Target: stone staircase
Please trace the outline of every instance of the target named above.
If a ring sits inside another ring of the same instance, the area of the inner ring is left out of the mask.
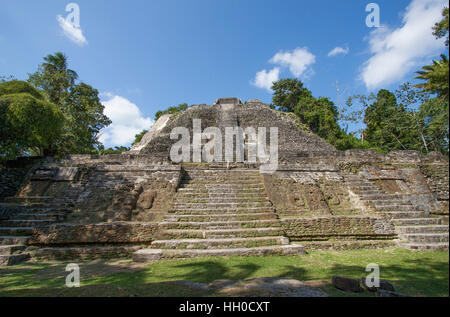
[[[304,254],[302,245],[290,244],[284,233],[277,215],[271,203],[267,197],[261,175],[257,169],[213,169],[185,168],[185,172],[176,196],[175,196],[173,209],[160,225],[163,230],[158,240],[152,242],[151,248],[137,251],[133,255],[134,261],[146,261],[157,260],[161,258],[183,258],[203,256],[225,255],[275,255]]]
[[[407,249],[421,251],[432,251],[441,250],[448,251],[449,247],[449,226],[442,224],[442,220],[437,217],[432,217],[428,211],[422,210],[418,207],[413,205],[400,194],[388,194],[380,190],[372,181],[363,179],[356,175],[346,175],[345,177],[348,188],[357,195],[361,203],[371,210],[385,217],[390,218],[394,226],[399,239],[397,241],[397,246]]]
[[[29,259],[31,254],[26,251],[28,241],[34,229],[44,226],[59,222],[64,221],[66,213],[71,211],[62,207],[62,201],[51,197],[44,197],[14,197],[6,198],[0,207],[3,211],[4,216],[0,221],[0,265],[13,265]]]

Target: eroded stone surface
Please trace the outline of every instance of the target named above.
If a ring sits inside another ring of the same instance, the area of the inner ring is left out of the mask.
[[[251,297],[326,297],[329,295],[320,289],[311,287],[300,281],[292,279],[286,279],[274,277],[266,277],[247,280],[239,280],[235,281],[227,280],[217,280],[208,284],[185,281],[175,281],[175,283],[195,289],[206,290],[213,290],[218,294],[222,296]]]

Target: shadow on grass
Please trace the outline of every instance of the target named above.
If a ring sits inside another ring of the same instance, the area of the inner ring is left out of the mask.
[[[302,281],[314,281],[319,280],[327,282],[324,290],[333,296],[345,296],[357,294],[339,292],[330,287],[331,276],[337,275],[355,278],[366,277],[364,259],[354,263],[308,263],[300,257],[249,257],[247,258],[213,258],[184,260],[162,261],[139,267],[132,267],[132,262],[119,265],[108,263],[90,263],[80,264],[83,287],[70,289],[65,287],[65,264],[35,265],[26,265],[22,267],[13,267],[0,270],[0,296],[180,296],[184,297],[197,296],[209,296],[214,294],[207,291],[188,287],[173,282],[182,280],[199,283],[209,283],[215,280],[243,280],[258,277],[276,277],[294,279]],[[426,257],[417,259],[400,259],[394,263],[380,262],[381,278],[392,282],[398,292],[416,296],[449,296],[449,273],[448,260],[433,261]]]

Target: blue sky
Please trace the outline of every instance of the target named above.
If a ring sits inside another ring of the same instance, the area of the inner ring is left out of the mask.
[[[28,73],[34,72],[45,55],[59,51],[64,52],[69,58],[69,66],[78,72],[80,79],[98,89],[114,125],[104,131],[101,139],[107,145],[129,145],[135,133],[151,125],[156,111],[185,102],[189,104],[211,104],[219,97],[235,96],[243,100],[260,99],[265,102],[271,102],[270,82],[275,78],[299,77],[315,96],[325,96],[337,101],[335,84],[337,80],[341,89],[347,90],[341,99],[349,95],[376,91],[380,88],[395,89],[401,82],[413,79],[415,71],[445,51],[443,40],[435,40],[430,27],[440,19],[440,13],[446,2],[442,0],[330,1],[270,0],[199,0],[123,1],[115,0],[73,1],[80,7],[80,29],[64,30],[64,20],[69,13],[64,9],[71,1],[59,1],[0,0],[0,75],[12,75],[19,79],[26,79]],[[381,28],[366,27],[366,4],[376,2],[380,9]]]

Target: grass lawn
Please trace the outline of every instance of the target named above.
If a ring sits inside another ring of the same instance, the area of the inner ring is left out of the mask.
[[[333,288],[330,284],[332,274],[358,278],[366,276],[365,268],[368,263],[377,263],[380,267],[381,278],[392,282],[398,292],[416,296],[449,296],[449,254],[445,252],[416,252],[393,248],[376,250],[322,251],[312,251],[303,256],[275,257],[211,257],[205,258],[161,261],[150,264],[134,263],[128,260],[116,261],[97,261],[80,263],[81,288],[65,288],[65,277],[69,274],[65,270],[66,262],[38,263],[26,263],[22,265],[0,268],[0,296],[214,296],[221,295],[210,291],[196,290],[173,282],[177,280],[187,280],[193,282],[208,283],[219,279],[242,280],[260,277],[280,277],[296,279],[315,287],[319,287],[332,296],[372,296],[367,293],[354,294],[342,292]]]

